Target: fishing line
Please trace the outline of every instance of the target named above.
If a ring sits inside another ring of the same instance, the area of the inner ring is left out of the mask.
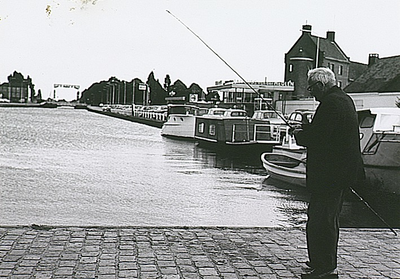
[[[244,83],[266,103],[269,109],[273,110],[284,122],[287,126],[288,125],[291,129],[292,127],[287,120],[270,105],[269,102],[264,99],[262,95],[253,88],[236,70],[232,67],[215,51],[199,36],[193,31],[183,22],[168,10],[165,11],[167,12],[172,16],[179,22],[184,26],[196,37],[212,52],[228,67],[241,79]]]

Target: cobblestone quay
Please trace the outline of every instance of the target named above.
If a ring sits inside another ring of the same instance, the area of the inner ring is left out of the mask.
[[[234,278],[299,278],[307,256],[305,231],[297,229],[249,228],[205,227],[45,227],[41,226],[19,227],[4,227],[0,228],[0,278],[97,278],[101,279],[118,278]],[[386,229],[341,229],[341,238],[339,244],[339,258],[338,269],[340,278],[400,278],[400,239]]]

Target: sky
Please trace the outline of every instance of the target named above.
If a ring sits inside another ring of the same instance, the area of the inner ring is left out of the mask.
[[[31,77],[36,90],[40,89],[44,98],[51,97],[55,84],[79,85],[81,92],[92,84],[114,76],[121,80],[131,81],[134,77],[145,81],[152,70],[162,85],[167,73],[173,82],[179,79],[188,86],[197,82],[204,90],[219,80],[239,80],[238,76],[181,23],[176,18],[185,24],[205,42],[247,81],[284,81],[284,56],[300,36],[302,24],[312,24],[312,35],[325,37],[327,31],[335,31],[337,43],[352,61],[367,63],[369,53],[377,53],[382,57],[400,55],[400,16],[400,0],[375,1],[369,0],[220,0],[0,0],[0,84],[7,81],[7,77],[15,71]],[[72,101],[76,96],[76,89],[58,89],[57,96]]]

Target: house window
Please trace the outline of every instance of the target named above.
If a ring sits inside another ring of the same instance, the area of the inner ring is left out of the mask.
[[[330,64],[330,68],[334,73],[334,67],[335,69],[334,65],[335,64]]]
[[[338,75],[342,75],[343,73],[343,65],[339,65],[338,74]]]
[[[289,64],[289,72],[293,72],[293,64]]]
[[[338,81],[337,84],[338,87],[341,88],[342,88],[342,81]]]

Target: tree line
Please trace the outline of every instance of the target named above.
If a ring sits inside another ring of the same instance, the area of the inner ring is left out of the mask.
[[[181,81],[179,79],[172,83],[169,75],[167,74],[162,85],[154,76],[154,72],[151,72],[148,77],[145,83],[138,78],[135,78],[129,82],[113,77],[106,81],[102,81],[94,83],[87,89],[84,90],[81,95],[80,102],[90,105],[109,104],[140,104],[163,105],[167,104],[166,98],[171,97],[183,97],[188,101],[192,93],[198,95],[198,100],[206,100],[210,98],[197,83],[193,83],[188,87]]]

